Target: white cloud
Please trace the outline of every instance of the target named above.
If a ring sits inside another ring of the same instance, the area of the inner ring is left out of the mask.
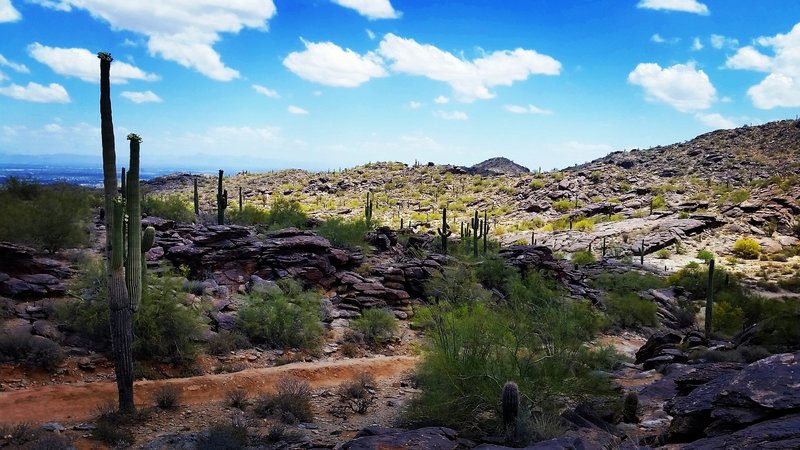
[[[291,114],[300,115],[306,115],[310,112],[302,108],[292,105],[291,104],[288,108],[288,112]]]
[[[1,70],[0,73],[0,82],[4,81],[9,79]]]
[[[0,87],[0,95],[4,95],[15,99],[40,103],[70,103],[70,98],[64,87],[56,83],[51,83],[47,87],[34,82],[30,82],[25,86],[21,86],[16,84],[12,84],[8,86]]]
[[[461,111],[446,111],[438,110],[434,112],[436,116],[445,120],[456,120],[461,121],[468,120],[468,116],[465,112]]]
[[[524,106],[510,104],[503,106],[507,111],[518,114],[523,114],[546,115],[552,115],[553,111],[543,109],[531,104]]]
[[[161,98],[153,92],[148,90],[148,91],[139,92],[129,91],[123,91],[120,95],[125,98],[136,104],[147,103],[160,103],[164,101]]]
[[[747,92],[756,107],[762,109],[770,109],[778,107],[796,107],[800,106],[800,78],[796,77],[792,77],[778,73],[772,73],[766,77],[763,81],[756,85],[749,88]]]
[[[693,39],[692,46],[689,48],[693,51],[698,51],[703,49],[704,47],[699,37],[696,37]]]
[[[280,98],[280,96],[278,92],[272,89],[270,89],[264,86],[256,84],[252,84],[252,88],[258,93],[265,96],[272,98]]]
[[[276,9],[273,0],[248,1],[244,0],[231,1],[213,0],[174,1],[168,2],[161,0],[30,0],[43,6],[66,11],[73,8],[86,10],[94,17],[108,22],[114,29],[127,30],[147,36],[149,53],[195,70],[212,79],[223,81],[228,81],[239,77],[239,72],[224,65],[219,54],[212,47],[220,38],[220,33],[237,33],[244,28],[266,30],[268,20],[275,15]]]
[[[366,29],[365,31],[369,39],[372,40],[376,39],[377,35],[372,31],[370,29]]]
[[[641,0],[637,5],[638,8],[647,9],[660,10],[675,11],[693,13],[701,15],[709,15],[709,10],[706,5],[695,0]]]
[[[507,50],[495,52],[470,61],[455,56],[432,45],[421,44],[412,39],[407,39],[388,33],[381,42],[378,53],[392,63],[391,68],[397,72],[426,77],[433,80],[447,82],[452,88],[455,95],[460,101],[469,102],[479,99],[487,99],[494,98],[495,94],[489,89],[496,86],[510,86],[516,81],[522,81],[535,74],[558,75],[561,70],[561,64],[553,58],[530,50],[519,48],[512,51]]]
[[[772,64],[771,58],[759,52],[758,50],[751,46],[746,46],[739,49],[737,53],[727,59],[725,65],[726,67],[734,69],[750,70],[766,72],[770,72]]]
[[[44,46],[37,42],[28,46],[28,50],[31,57],[48,66],[55,72],[61,75],[76,77],[84,81],[99,83],[100,75],[98,57],[87,49],[77,48],[61,48]],[[134,66],[123,62],[115,61],[112,65],[110,77],[112,83],[124,84],[131,79],[135,80],[154,81],[160,79],[157,75],[145,72]]]
[[[422,103],[415,101],[410,101],[408,105],[411,109],[417,109],[421,107],[422,105]]]
[[[679,42],[680,40],[681,39],[677,37],[667,38],[662,37],[660,34],[656,33],[651,36],[650,40],[655,43],[664,44],[675,44]]]
[[[628,83],[641,86],[644,90],[647,99],[651,101],[659,101],[667,104],[682,112],[702,110],[709,108],[716,99],[716,91],[705,72],[695,68],[692,62],[685,64],[678,64],[664,68],[654,63],[640,63],[628,76]]]
[[[312,82],[339,87],[356,87],[374,78],[388,76],[381,60],[375,53],[369,52],[363,56],[349,49],[344,49],[331,42],[314,43],[303,40],[306,50],[299,52],[292,52],[284,59],[283,63],[288,69],[302,78]]]
[[[7,22],[14,22],[21,19],[21,15],[18,10],[15,9],[9,0],[0,0],[0,23]]]
[[[439,96],[434,99],[434,100],[435,103],[440,104],[445,104],[449,103],[450,99],[448,97],[444,96]]]
[[[747,92],[756,107],[762,109],[770,109],[778,107],[800,107],[800,22],[785,34],[778,34],[773,37],[759,37],[755,42],[760,46],[771,49],[775,56],[771,57],[750,46],[743,47],[733,56],[726,61],[726,66],[732,68],[766,72],[770,72],[760,83],[749,88]]]
[[[739,43],[737,39],[724,36],[725,35],[712,34],[710,38],[711,46],[716,49],[731,48],[738,47]]]
[[[736,128],[737,124],[732,120],[723,116],[718,113],[714,113],[706,114],[702,113],[698,113],[694,115],[699,121],[711,128],[716,129],[727,129]]]
[[[28,68],[24,64],[20,64],[10,61],[0,54],[0,66],[4,66],[9,68],[17,72],[22,73],[26,73],[26,74],[30,72]]]
[[[380,19],[395,19],[401,17],[402,14],[393,8],[389,0],[331,0],[335,3],[341,6],[355,10],[361,15],[371,20]]]

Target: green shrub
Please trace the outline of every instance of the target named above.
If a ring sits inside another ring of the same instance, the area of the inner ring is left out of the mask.
[[[309,382],[303,379],[295,377],[284,377],[278,381],[276,393],[263,395],[256,400],[254,412],[261,417],[274,417],[279,419],[285,423],[292,424],[300,422],[309,422],[313,421],[313,412],[311,402],[311,397],[312,391]]]
[[[662,259],[668,259],[672,256],[672,252],[667,248],[663,248],[659,250],[656,253],[657,258]]]
[[[741,331],[745,319],[744,312],[741,308],[728,303],[720,303],[715,305],[713,312],[713,330],[721,333],[726,336],[730,337]]]
[[[442,273],[435,273],[428,281],[425,285],[425,295],[429,300],[439,302],[445,302],[456,305],[463,303],[471,303],[484,300],[491,298],[491,293],[481,286],[478,282],[472,270],[467,266],[463,264],[445,267]]]
[[[552,203],[552,208],[559,212],[564,212],[572,210],[575,206],[575,202],[568,199],[562,199]]]
[[[21,333],[4,333],[0,334],[0,362],[22,362],[31,367],[51,370],[58,366],[63,360],[64,356],[59,345],[52,341],[42,337],[20,332]]]
[[[702,260],[707,262],[714,258],[714,254],[710,251],[706,249],[702,249],[700,250],[699,250],[696,257]]]
[[[562,299],[549,280],[535,272],[524,277],[517,274],[506,282],[506,299],[501,303],[457,297],[453,303],[441,296],[437,303],[418,311],[416,317],[424,318],[427,330],[426,350],[416,376],[423,393],[411,402],[404,419],[412,425],[440,425],[481,432],[498,432],[501,428],[500,393],[502,386],[495,380],[515,380],[524,396],[523,411],[535,407],[541,411],[554,414],[566,403],[594,395],[610,395],[610,384],[598,371],[611,365],[613,357],[607,350],[588,349],[584,344],[600,327],[601,319],[588,304]]]
[[[757,259],[761,250],[760,245],[757,241],[749,238],[740,238],[735,242],[733,246],[732,251],[736,256],[746,259]]]
[[[751,195],[749,191],[745,189],[740,189],[734,191],[730,193],[728,197],[731,203],[738,204],[750,199]]]
[[[89,341],[93,350],[103,351],[111,349],[107,281],[105,274],[105,262],[99,257],[91,257],[79,264],[78,275],[72,279],[69,288],[69,293],[73,300],[60,302],[56,306],[55,315],[56,319],[64,324],[70,329],[78,333]]]
[[[496,255],[489,255],[482,260],[475,268],[475,275],[480,283],[487,289],[502,289],[508,278],[514,274],[514,269],[506,265],[503,259]]]
[[[227,354],[235,350],[247,348],[252,346],[246,336],[236,331],[222,330],[208,339],[208,353],[219,356]]]
[[[250,204],[245,204],[241,211],[237,208],[233,208],[231,212],[228,215],[230,219],[231,223],[242,225],[265,225],[269,223],[270,215],[268,211],[261,209],[254,205]]]
[[[282,196],[273,196],[270,207],[266,224],[270,230],[276,230],[290,227],[303,228],[307,226],[308,219],[307,215],[303,212],[302,207],[298,201],[288,199]]]
[[[318,230],[319,234],[329,240],[334,246],[341,247],[358,247],[364,249],[368,247],[365,237],[367,233],[371,229],[363,219],[348,221],[338,218],[331,218],[322,223]]]
[[[233,450],[244,449],[248,441],[248,436],[246,424],[242,421],[235,420],[230,423],[217,423],[210,425],[200,438],[199,447],[205,450]]]
[[[361,316],[351,322],[353,329],[361,333],[367,343],[375,347],[379,347],[389,342],[393,339],[398,327],[398,323],[393,313],[386,309],[367,309],[362,311]]]
[[[46,186],[31,184],[27,187],[5,187],[0,193],[0,241],[7,241],[25,243],[53,253],[61,249],[85,245],[88,241],[88,231],[86,226],[89,216],[90,194],[80,187],[64,184]]]
[[[596,261],[594,254],[586,250],[579,250],[572,254],[571,260],[573,264],[579,265],[583,265],[592,263]]]
[[[544,187],[546,185],[545,184],[544,180],[539,179],[535,179],[530,182],[529,187],[533,190],[538,190]]]
[[[146,195],[144,196],[141,203],[142,212],[150,216],[154,216],[183,223],[189,223],[195,220],[195,216],[191,206],[180,194],[169,194],[164,196]]]
[[[141,306],[134,316],[134,336],[133,347],[135,359],[163,358],[182,363],[188,362],[196,356],[198,348],[197,343],[201,336],[202,329],[201,312],[191,307],[184,306],[182,301],[187,294],[182,291],[183,278],[167,276],[160,277],[150,276],[143,294]]]
[[[651,203],[652,209],[657,210],[664,209],[667,205],[666,201],[662,195],[656,195],[651,201]]]
[[[642,291],[664,287],[665,283],[657,276],[647,273],[643,274],[635,271],[629,271],[621,274],[609,273],[602,273],[591,281],[594,286],[609,292],[624,293],[636,293]]]
[[[246,297],[246,305],[239,311],[238,326],[251,342],[258,344],[266,344],[274,348],[292,348],[315,349],[321,344],[321,340],[324,330],[322,326],[320,308],[321,296],[315,292],[307,291],[297,292],[294,287],[286,287],[297,285],[285,284],[280,286],[287,291],[275,292],[253,293]]]
[[[616,324],[623,327],[648,326],[654,326],[658,325],[657,313],[657,306],[654,302],[643,299],[633,293],[620,294],[614,293],[608,296],[606,300],[607,311],[609,315]]]
[[[247,398],[247,393],[244,389],[240,388],[234,388],[226,391],[226,405],[242,410],[246,408],[248,399]]]

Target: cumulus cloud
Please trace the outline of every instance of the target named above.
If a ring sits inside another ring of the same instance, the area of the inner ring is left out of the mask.
[[[711,46],[716,49],[731,48],[738,47],[739,43],[737,39],[724,36],[725,35],[712,34],[710,38]]]
[[[465,112],[461,111],[446,111],[438,110],[433,113],[438,117],[445,120],[456,120],[461,121],[468,120],[468,116]]]
[[[7,22],[13,22],[17,21],[21,19],[21,15],[18,10],[16,10],[9,0],[0,0],[0,23]]]
[[[381,42],[377,53],[391,62],[391,68],[396,72],[426,77],[433,80],[445,82],[451,86],[456,97],[463,102],[470,102],[476,99],[493,99],[495,95],[490,89],[497,86],[510,86],[516,81],[523,81],[532,75],[558,75],[561,70],[560,62],[549,56],[541,54],[533,50],[521,49],[497,51],[469,61],[442,50],[432,45],[419,43],[412,39],[407,39],[388,33]]]
[[[662,37],[659,33],[656,33],[651,36],[650,40],[655,43],[664,44],[675,44],[679,42],[680,38],[677,37],[667,38]]]
[[[290,105],[287,110],[290,114],[299,115],[306,115],[310,112],[302,108],[292,105]]]
[[[628,82],[643,87],[647,100],[666,103],[679,111],[685,112],[708,109],[716,99],[716,91],[705,71],[696,69],[693,63],[679,64],[664,68],[655,63],[641,63],[628,75]]]
[[[685,12],[703,15],[709,15],[709,10],[706,5],[695,0],[641,0],[637,5],[638,8],[645,9],[673,11]]]
[[[100,76],[98,68],[99,64],[96,54],[81,48],[61,48],[44,46],[37,42],[28,46],[28,52],[32,58],[48,66],[55,72],[61,75],[75,77],[88,82],[99,83]],[[131,80],[155,81],[159,79],[157,75],[145,72],[137,67],[123,62],[115,61],[110,74],[110,82],[117,84],[123,84]]]
[[[148,90],[148,91],[139,92],[129,91],[123,91],[120,95],[125,98],[136,104],[149,103],[160,103],[164,101],[157,95],[153,92]]]
[[[703,49],[704,47],[699,37],[695,37],[690,48],[693,51],[698,51]]]
[[[727,129],[736,128],[737,124],[732,120],[721,115],[722,114],[716,113],[705,114],[703,113],[698,113],[694,115],[698,120],[707,126],[716,129]]]
[[[284,59],[283,64],[291,71],[302,78],[312,82],[339,87],[356,87],[368,81],[372,78],[385,77],[387,73],[383,66],[380,58],[373,52],[361,55],[349,49],[344,49],[331,42],[314,43],[303,40],[306,49],[301,52],[292,52]]]
[[[361,15],[371,20],[380,19],[395,19],[401,17],[402,14],[393,8],[389,0],[333,0],[333,2],[341,6],[355,10]]]
[[[770,71],[772,66],[772,62],[771,58],[759,52],[758,50],[751,46],[746,46],[741,48],[732,56],[727,59],[725,65],[726,67],[734,69],[750,70],[766,72]]]
[[[228,81],[239,77],[239,72],[225,65],[212,46],[221,39],[220,33],[237,33],[246,27],[266,31],[268,20],[275,15],[276,9],[273,0],[245,1],[228,2],[219,0],[170,1],[159,0],[30,0],[43,6],[67,12],[74,8],[88,11],[92,16],[108,23],[115,29],[126,30],[141,34],[148,38],[147,44],[150,55],[156,55],[197,71],[210,78],[221,81]]]
[[[41,103],[70,103],[70,98],[64,87],[56,83],[52,83],[46,86],[34,82],[30,82],[25,86],[21,86],[16,84],[12,84],[8,86],[0,87],[0,94],[19,100]]]
[[[747,46],[740,49],[726,61],[726,66],[731,68],[765,72],[770,73],[759,83],[749,88],[747,92],[756,107],[762,109],[770,109],[778,107],[800,107],[800,22],[785,34],[778,34],[772,37],[759,37],[755,42],[760,46],[772,51],[773,56],[766,55],[752,46]]]
[[[440,104],[445,104],[449,103],[450,99],[448,97],[444,96],[439,96],[434,99],[434,100],[435,103]]]
[[[553,114],[553,111],[543,109],[531,104],[524,106],[510,104],[503,107],[508,111],[517,114],[524,114],[545,115],[549,115]]]
[[[265,96],[272,98],[279,98],[280,96],[277,91],[273,90],[261,85],[256,84],[252,84],[252,88],[258,93]]]
[[[7,67],[17,72],[22,73],[26,73],[26,74],[30,72],[28,68],[23,64],[16,63],[8,60],[0,53],[0,66]]]
[[[1,70],[0,73],[0,82],[4,81],[9,79]]]

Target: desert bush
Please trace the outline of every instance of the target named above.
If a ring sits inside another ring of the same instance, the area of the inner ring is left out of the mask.
[[[203,325],[200,311],[184,305],[182,301],[186,294],[182,290],[183,279],[166,275],[162,277],[152,275],[148,279],[139,310],[134,316],[134,333],[133,350],[136,359],[162,358],[185,364],[196,356]]]
[[[714,258],[714,254],[710,251],[706,249],[702,249],[698,251],[696,258],[700,259],[707,262]]]
[[[245,448],[249,439],[246,425],[243,421],[233,420],[228,423],[217,423],[210,425],[202,435],[200,439],[200,447],[204,450],[236,450]]]
[[[663,196],[664,195],[657,195],[652,199],[650,204],[652,208],[652,209],[657,210],[664,209],[667,205],[666,201]]]
[[[444,268],[442,273],[435,273],[424,286],[425,295],[429,300],[437,302],[446,302],[452,304],[459,304],[463,302],[471,303],[491,298],[491,293],[485,289],[479,284],[474,272],[467,266],[463,264],[457,264],[453,266],[448,266]]]
[[[282,422],[290,424],[301,422],[311,422],[313,419],[313,412],[311,402],[311,387],[307,380],[295,377],[284,377],[278,381],[276,393],[263,395],[257,399],[254,409],[255,413],[262,417],[274,417],[279,418]]]
[[[567,199],[562,199],[552,203],[552,208],[559,212],[564,212],[572,210],[575,206],[575,202],[571,200]]]
[[[364,249],[368,247],[365,237],[370,228],[364,219],[360,219],[352,221],[348,221],[338,218],[330,218],[322,223],[318,230],[319,234],[329,240],[334,246],[341,247],[348,247],[352,248],[357,247]]]
[[[299,284],[285,284],[280,284],[282,292],[273,291],[261,293],[253,293],[245,297],[246,305],[239,311],[238,324],[241,331],[248,337],[251,342],[258,344],[266,344],[274,348],[285,348],[290,347],[308,349],[316,349],[320,344],[324,330],[321,323],[321,315],[320,308],[321,296],[317,293],[310,291],[297,291]]]
[[[750,364],[761,359],[771,356],[771,353],[765,348],[758,346],[741,346],[731,350],[719,350],[699,349],[692,352],[689,356],[691,360],[695,360],[702,359],[709,362],[728,362],[745,363]]]
[[[392,340],[398,327],[398,322],[393,313],[386,309],[367,309],[362,311],[361,316],[351,322],[352,328],[361,333],[364,337],[365,342],[374,347],[380,347]]]
[[[207,343],[208,347],[208,353],[219,356],[227,354],[235,350],[249,348],[251,344],[245,335],[237,331],[222,330],[210,338],[209,338]]]
[[[191,206],[180,194],[171,194],[162,196],[150,195],[144,195],[141,204],[142,212],[149,216],[154,216],[183,223],[189,223],[195,220],[195,216]]]
[[[40,437],[26,447],[26,450],[71,450],[75,448],[71,439],[65,436],[51,434],[47,434]]]
[[[740,238],[735,242],[733,246],[732,251],[736,256],[746,259],[756,259],[759,255],[761,250],[760,245],[757,241],[749,238]]]
[[[745,319],[744,312],[740,307],[727,303],[718,303],[713,310],[713,322],[712,322],[714,331],[721,333],[726,336],[731,337],[741,330]]]
[[[657,258],[662,259],[668,259],[672,256],[672,252],[667,248],[663,248],[659,250],[656,253]]]
[[[240,210],[237,208],[232,208],[232,211],[227,215],[230,219],[231,223],[242,225],[265,225],[269,223],[270,216],[268,211],[251,204],[247,204]]]
[[[614,358],[605,350],[589,349],[584,344],[600,328],[602,319],[588,305],[563,298],[550,281],[535,271],[524,276],[516,274],[505,283],[506,298],[501,304],[486,300],[457,299],[452,303],[441,298],[435,303],[414,313],[426,324],[426,350],[417,372],[417,378],[422,394],[410,403],[404,420],[414,425],[440,425],[488,433],[500,430],[500,385],[494,380],[515,380],[527,399],[522,407],[528,410],[534,406],[555,414],[565,401],[575,400],[590,395],[610,393],[610,386],[597,370],[608,366]]]
[[[375,381],[373,377],[366,372],[362,372],[355,377],[352,381],[342,384],[338,390],[338,394],[340,401],[346,404],[352,412],[359,414],[366,414],[371,406],[375,404],[375,396],[371,390],[375,388]]]
[[[657,312],[657,306],[654,302],[643,299],[636,294],[632,293],[612,293],[607,297],[606,302],[607,310],[609,315],[616,324],[623,327],[648,326],[654,326],[658,325]]]
[[[594,254],[586,250],[580,250],[573,253],[571,260],[573,264],[579,265],[583,265],[592,263],[596,261]]]
[[[307,215],[303,212],[302,207],[298,201],[288,199],[282,196],[273,196],[270,207],[266,224],[270,230],[276,230],[290,227],[305,228],[308,221]]]
[[[181,392],[180,388],[172,384],[166,384],[156,389],[153,393],[152,399],[157,406],[163,409],[171,409],[175,408],[180,404]]]
[[[225,395],[226,397],[226,405],[242,410],[246,408],[248,399],[247,397],[247,393],[244,389],[238,388],[234,388],[227,391]]]
[[[475,275],[478,281],[487,289],[502,289],[508,278],[514,274],[514,269],[506,265],[503,259],[496,255],[489,255],[482,260],[475,268]]]
[[[794,293],[800,292],[800,272],[796,272],[791,278],[782,279],[778,281],[778,285],[782,288],[791,292],[796,292]]]
[[[15,424],[5,423],[0,423],[0,446],[14,448],[21,448],[25,445],[34,441],[41,436],[41,430],[29,423],[19,423]]]
[[[88,231],[85,224],[89,218],[90,193],[80,187],[69,185],[38,185],[34,183],[21,188],[7,186],[0,191],[0,240],[25,243],[53,253],[61,249],[85,245],[88,241]]]
[[[48,339],[38,336],[34,336],[27,333],[18,332],[16,333],[0,333],[0,362],[21,362],[31,367],[49,370],[53,369],[59,365],[63,360],[64,355],[59,345]]]
[[[59,302],[55,310],[55,318],[70,329],[86,338],[93,350],[104,351],[111,348],[110,333],[110,323],[108,305],[107,279],[105,275],[105,262],[99,257],[89,257],[81,262],[78,268],[78,275],[71,280],[69,287],[69,294],[73,299],[69,301]]]

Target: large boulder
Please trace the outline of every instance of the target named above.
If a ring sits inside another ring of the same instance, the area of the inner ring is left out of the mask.
[[[454,450],[458,447],[457,432],[451,429],[442,427],[430,427],[413,430],[403,430],[372,427],[364,430],[358,434],[356,438],[344,444],[341,448],[345,450],[380,450],[395,449],[418,450]]]

